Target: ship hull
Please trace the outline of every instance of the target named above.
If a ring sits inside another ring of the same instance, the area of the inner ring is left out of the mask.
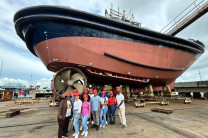
[[[127,73],[130,72],[130,76],[150,79],[150,83],[154,85],[160,85],[169,84],[175,80],[179,76],[196,60],[195,56],[189,53],[164,47],[158,47],[151,45],[131,42],[119,40],[108,39],[104,38],[84,37],[61,37],[39,42],[34,48],[35,52],[49,70],[55,72],[59,70],[64,67],[71,66],[77,66],[82,65],[86,68],[90,68],[97,69],[100,71],[128,75]],[[108,56],[113,55],[120,58],[115,58],[110,56]],[[132,62],[137,63],[139,64],[132,64]],[[108,53],[108,55],[105,54]]]

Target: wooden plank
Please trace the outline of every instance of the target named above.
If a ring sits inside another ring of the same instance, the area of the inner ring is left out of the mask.
[[[20,114],[20,110],[16,110],[18,111],[13,111],[6,113],[6,118],[11,118],[12,117]]]
[[[156,112],[169,114],[173,112],[172,110],[161,109],[157,108],[155,108],[151,109],[152,112]]]
[[[15,101],[15,105],[17,102],[19,104],[24,103],[22,104],[27,103],[35,104],[33,103],[37,100],[23,100],[19,101]]]

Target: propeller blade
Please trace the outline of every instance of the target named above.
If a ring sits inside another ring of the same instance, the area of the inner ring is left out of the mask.
[[[66,93],[70,92],[73,96],[73,91],[72,87],[69,86],[62,95],[63,96],[65,97]]]
[[[66,82],[69,80],[70,80],[71,70],[65,70],[67,71],[63,71],[61,74],[61,79],[65,80],[63,81]]]
[[[77,89],[80,94],[81,94],[82,91],[84,86],[80,83],[75,83],[73,86]]]
[[[55,80],[54,85],[56,90],[61,91],[61,90],[65,90],[67,88],[67,84],[65,82],[61,82],[60,80],[61,79],[57,77]]]
[[[85,78],[79,73],[75,73],[74,75],[73,73],[71,80],[74,82],[81,79],[81,80]]]

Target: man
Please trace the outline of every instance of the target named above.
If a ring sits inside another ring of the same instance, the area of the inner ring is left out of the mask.
[[[72,95],[70,99],[72,102],[73,105],[75,101],[75,97],[73,96]],[[73,94],[77,93],[78,91],[79,90],[75,89],[73,90]]]
[[[89,93],[90,99],[94,96],[93,93],[93,89],[89,89]]]
[[[108,99],[109,95],[107,92],[107,88],[105,88],[102,90],[106,92],[105,97],[107,97]],[[102,97],[102,93],[100,93],[99,96]]]
[[[121,95],[121,90],[122,89],[118,88],[116,90],[118,94],[117,94],[116,98],[117,102],[117,107],[120,120],[120,126],[124,126],[122,127],[127,128],[126,122],[125,111],[124,97],[122,93]]]
[[[91,100],[91,104],[92,108],[91,106],[93,117],[93,123],[92,127],[95,128],[97,129],[95,130],[99,130],[99,119],[100,105],[100,98],[97,94],[97,90],[96,89],[93,91],[94,95]]]
[[[58,132],[58,138],[67,137],[66,133],[68,132],[68,128],[69,122],[73,115],[73,105],[71,99],[70,101],[71,96],[72,96],[70,92],[68,92],[65,97],[65,99],[60,102],[58,110],[59,111],[58,114],[58,123],[59,127]]]
[[[88,94],[88,88],[84,88],[84,90],[81,96],[81,100],[83,103],[84,100],[83,95],[86,94],[88,95],[88,103],[90,100],[90,96]]]

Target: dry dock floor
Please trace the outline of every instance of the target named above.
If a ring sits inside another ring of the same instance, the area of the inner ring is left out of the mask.
[[[182,100],[175,101],[171,101],[169,106],[161,106],[157,104],[148,104],[143,108],[137,108],[133,107],[133,104],[126,104],[126,113],[127,123],[128,127],[125,129],[119,126],[119,118],[120,117],[116,116],[116,125],[107,125],[106,128],[101,128],[98,132],[91,128],[91,125],[88,125],[89,129],[89,133],[88,138],[132,138],[170,138],[203,138],[208,137],[208,100],[204,100],[194,99],[191,104],[183,104]],[[5,102],[0,102],[0,138],[57,138],[57,131],[58,127],[57,122],[57,107],[48,107],[48,100],[43,100],[39,103],[35,103],[34,105],[25,104],[25,105],[16,105],[12,102],[9,103],[8,106],[4,106]],[[15,116],[11,118],[6,118],[4,111],[17,108],[28,108],[30,109],[23,110],[20,115]],[[169,109],[173,110],[173,114],[167,114],[152,112],[151,111],[152,108],[156,108]],[[70,134],[69,137],[73,137]],[[79,136],[81,138],[84,136]]]

